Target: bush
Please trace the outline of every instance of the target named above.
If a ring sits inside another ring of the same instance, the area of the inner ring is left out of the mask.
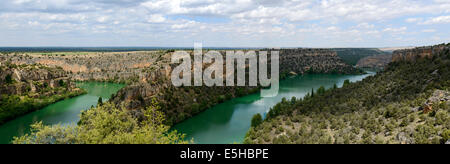
[[[8,84],[12,84],[13,82],[12,76],[9,74],[5,76],[5,82]]]
[[[344,81],[343,87],[349,86],[351,84],[350,79],[349,81],[348,79]]]
[[[444,142],[446,142],[450,140],[450,130],[447,130],[443,132],[441,136],[442,136]]]
[[[256,127],[258,126],[263,122],[261,114],[257,113],[259,114],[255,114],[252,119],[251,122],[251,127]]]
[[[99,97],[97,105],[100,106],[104,105],[103,104],[103,102],[102,97]]]
[[[80,125],[76,126],[64,126],[60,125],[52,126],[45,126],[41,123],[34,124],[32,127],[32,133],[18,138],[16,137],[13,142],[15,144],[179,144],[190,143],[185,141],[184,140],[184,136],[174,131],[169,132],[170,127],[163,124],[164,120],[164,116],[162,112],[158,111],[158,107],[153,105],[147,108],[145,112],[145,121],[139,122],[128,113],[127,110],[116,108],[114,104],[105,103],[104,105],[84,112],[82,116]]]

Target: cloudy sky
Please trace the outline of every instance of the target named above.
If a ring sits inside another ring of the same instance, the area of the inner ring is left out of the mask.
[[[0,0],[0,46],[147,46],[192,47],[194,42],[202,42],[204,46],[229,47],[382,47],[427,45],[450,42],[450,0]]]

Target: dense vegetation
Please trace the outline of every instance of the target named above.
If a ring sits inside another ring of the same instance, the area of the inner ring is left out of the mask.
[[[391,63],[386,70],[373,77],[369,77],[361,82],[353,83],[346,82],[342,88],[333,88],[326,90],[322,88],[314,94],[310,94],[302,99],[293,98],[289,100],[285,99],[271,109],[263,123],[255,128],[251,128],[246,136],[245,143],[295,143],[299,144],[310,143],[335,143],[340,144],[347,143],[363,143],[372,144],[377,143],[436,144],[449,142],[450,126],[450,110],[448,97],[450,84],[450,55],[448,51],[440,54],[435,54],[432,59],[421,59],[414,62],[401,62]]]
[[[33,133],[14,139],[13,143],[18,144],[184,144],[189,142],[184,140],[184,135],[179,134],[175,131],[169,132],[170,127],[163,124],[165,116],[159,110],[159,106],[155,103],[144,111],[145,117],[140,120],[132,116],[132,114],[125,109],[120,109],[109,103],[106,103],[102,105],[84,112],[81,116],[81,120],[77,125],[65,126],[59,125],[49,126],[45,126],[41,123],[34,124],[32,132]]]
[[[334,48],[336,49],[332,49],[337,52],[338,56],[346,63],[350,65],[355,65],[359,62],[358,61],[366,57],[377,55],[379,55],[386,54],[386,53],[378,49],[366,48]]]

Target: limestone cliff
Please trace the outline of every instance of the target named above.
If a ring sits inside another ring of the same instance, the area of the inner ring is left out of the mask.
[[[42,108],[63,99],[79,95],[84,93],[83,90],[76,88],[70,78],[62,68],[51,68],[36,64],[32,65],[17,65],[2,61],[0,67],[0,124],[2,124],[9,120],[19,116]]]
[[[137,82],[143,69],[149,68],[151,66],[158,60],[161,55],[162,54],[156,51],[154,52],[73,52],[35,53],[13,54],[9,54],[3,55],[5,59],[10,61],[11,63],[19,65],[24,64],[39,64],[51,67],[61,67],[73,80],[82,81],[105,81],[125,83],[129,83]]]
[[[394,62],[404,61],[413,62],[420,58],[432,58],[433,56],[434,55],[439,54],[446,53],[450,51],[450,44],[442,44],[438,45],[432,46],[413,48],[415,49],[410,49],[400,50],[394,51],[392,59],[393,63]]]
[[[73,89],[74,87],[73,82],[71,82],[65,71],[59,68],[50,68],[40,65],[21,65],[5,64],[0,67],[0,94],[5,94],[9,95],[16,94],[20,95],[29,92],[33,93],[37,93],[43,90],[48,87],[53,88],[61,87],[63,85],[69,89]]]
[[[378,55],[366,57],[358,61],[356,67],[361,68],[369,68],[382,69],[389,64],[392,60],[392,55],[388,54],[386,55]]]
[[[280,51],[280,72],[284,73],[289,72],[294,72],[298,74],[313,73],[329,73],[350,74],[361,73],[356,69],[349,65],[343,62],[336,52],[329,49],[284,49]]]

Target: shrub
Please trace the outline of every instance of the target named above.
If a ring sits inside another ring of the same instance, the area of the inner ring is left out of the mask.
[[[443,134],[441,135],[445,143],[446,142],[450,140],[450,130],[447,130],[441,133]]]
[[[12,84],[13,82],[12,76],[9,74],[5,76],[5,82],[8,84]]]
[[[252,119],[251,121],[251,125],[252,127],[256,127],[260,125],[262,122],[263,121],[262,118],[261,114],[257,113],[259,114],[255,114]]]
[[[80,125],[76,126],[73,125],[69,126],[58,125],[54,126],[45,126],[41,123],[34,124],[32,127],[32,133],[18,138],[16,137],[13,142],[15,144],[178,144],[189,143],[184,140],[184,136],[174,131],[169,132],[170,127],[163,124],[164,120],[164,116],[162,112],[158,111],[158,107],[153,105],[147,108],[145,112],[145,119],[143,122],[139,122],[123,109],[118,109],[112,104],[107,103],[102,106],[84,112],[82,116]]]

